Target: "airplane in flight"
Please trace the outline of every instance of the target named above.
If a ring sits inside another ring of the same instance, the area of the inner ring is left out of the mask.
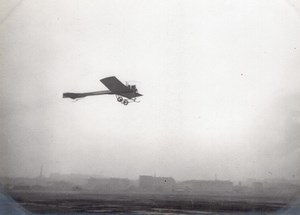
[[[76,99],[82,98],[88,96],[102,95],[111,94],[116,96],[118,102],[123,103],[121,104],[127,105],[129,104],[129,100],[132,102],[139,102],[135,100],[137,99],[135,98],[142,96],[142,94],[139,94],[136,85],[131,85],[127,84],[125,85],[114,76],[104,78],[100,80],[108,89],[109,90],[91,92],[79,93],[73,93],[69,92],[63,93],[63,98],[67,98]]]

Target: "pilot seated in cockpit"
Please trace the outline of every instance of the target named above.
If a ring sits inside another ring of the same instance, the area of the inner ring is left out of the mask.
[[[129,89],[133,91],[134,91],[138,90],[136,89],[136,85],[129,85]]]

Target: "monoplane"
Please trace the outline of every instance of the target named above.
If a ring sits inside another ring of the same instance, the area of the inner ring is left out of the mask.
[[[137,99],[135,98],[142,96],[142,94],[139,94],[136,85],[131,85],[127,84],[125,85],[114,76],[112,76],[100,80],[108,89],[109,90],[80,93],[73,93],[69,92],[63,93],[63,98],[66,98],[77,99],[85,97],[90,96],[102,95],[111,94],[116,96],[117,101],[125,105],[128,105],[130,101],[131,102],[139,102],[135,100]]]

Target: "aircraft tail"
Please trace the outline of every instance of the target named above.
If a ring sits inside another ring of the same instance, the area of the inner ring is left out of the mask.
[[[93,92],[79,93],[74,93],[66,92],[68,93],[63,93],[63,98],[69,98],[73,99],[82,98],[88,96],[94,96],[99,95],[112,94],[111,91],[107,90],[103,91],[97,91]]]
[[[79,93],[63,93],[63,98],[68,98],[75,99],[85,97],[86,95]]]

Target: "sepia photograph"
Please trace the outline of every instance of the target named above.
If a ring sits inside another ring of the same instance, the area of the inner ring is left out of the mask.
[[[168,215],[182,214],[241,215],[300,215],[300,0],[54,0],[0,0],[0,215],[95,215],[99,214]]]

